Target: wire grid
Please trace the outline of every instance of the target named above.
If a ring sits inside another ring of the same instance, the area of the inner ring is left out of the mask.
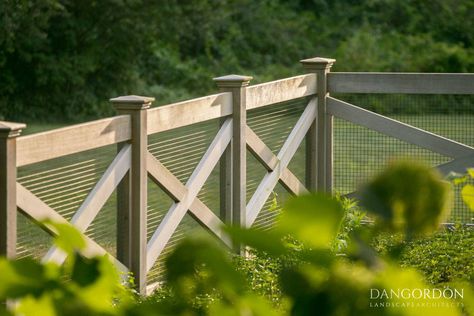
[[[149,151],[161,162],[184,184],[188,179],[219,130],[220,120],[212,120],[185,127],[151,135],[149,139]],[[262,139],[276,155],[309,101],[305,99],[270,106],[250,111],[248,115],[248,124]],[[164,265],[166,258],[172,251],[178,242],[186,236],[197,234],[203,228],[187,213],[174,233],[155,264],[148,274],[149,283],[159,282],[163,279]],[[160,188],[150,181],[148,195],[148,239],[152,235],[173,202]],[[219,215],[220,198],[219,185],[219,167],[217,164],[198,196],[215,214]],[[281,204],[289,194],[279,184],[275,190],[276,195],[271,195],[255,224],[258,227],[267,228],[271,226]],[[247,202],[265,175],[266,169],[248,152],[247,159]],[[277,207],[272,207],[274,198],[279,202]],[[298,152],[296,156],[301,156],[304,160],[304,155]],[[302,164],[291,162],[297,167]]]
[[[474,146],[474,96],[436,95],[384,95],[362,94],[356,95],[342,94],[335,97],[355,105],[389,117],[425,130],[470,146]],[[365,181],[371,176],[381,170],[388,161],[399,158],[409,158],[424,162],[433,167],[451,160],[451,158],[443,156],[354,124],[335,118],[334,129],[335,189],[342,193],[348,193],[354,191],[360,183]],[[464,223],[473,223],[473,215],[463,202],[459,194],[460,188],[454,187],[455,197],[453,204],[453,210],[449,222],[460,221]]]
[[[252,110],[248,112],[247,122],[249,126],[262,140],[272,151],[276,156],[309,102],[310,98],[301,98]],[[265,229],[269,229],[274,225],[276,217],[280,212],[281,208],[285,201],[290,195],[279,183],[267,200],[254,223],[254,227]],[[251,153],[247,154],[247,202],[251,198],[266,173],[266,169],[253,157]],[[295,154],[288,167],[304,184],[304,169],[305,165],[304,144],[304,140],[302,144]]]
[[[151,153],[184,184],[185,184],[215,137],[219,130],[220,120],[216,119],[156,134],[150,135],[148,148]],[[163,277],[163,266],[167,256],[174,248],[178,242],[184,238],[201,230],[200,225],[191,216],[186,215],[175,231],[155,264],[148,274],[148,279],[150,283],[161,281]],[[153,182],[149,180],[148,191],[148,240],[150,238],[173,203],[172,199]],[[216,214],[219,215],[219,165],[217,165],[199,193],[198,198]]]
[[[45,203],[66,219],[70,220],[113,160],[116,154],[116,146],[112,145],[58,158],[19,168],[18,173],[18,182],[24,186]],[[17,231],[17,254],[19,258],[28,257],[41,258],[52,245],[52,238],[24,216],[20,214],[18,218]],[[112,195],[100,211],[87,230],[86,235],[94,240],[112,254],[116,255],[116,194]]]

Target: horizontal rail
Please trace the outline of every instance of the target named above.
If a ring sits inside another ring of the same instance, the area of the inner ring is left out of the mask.
[[[84,151],[101,147],[125,141],[131,139],[131,123],[129,115],[122,115],[114,117],[71,126],[35,134],[19,137],[17,140],[17,167],[23,166]]]
[[[328,97],[328,110],[329,114],[353,123],[357,124],[398,139],[449,157],[458,158],[474,153],[474,148],[412,126],[372,112],[340,100]]]
[[[474,74],[470,73],[451,74],[449,73],[367,73],[335,72],[328,74],[328,91],[331,93],[390,93],[413,94],[474,94]]]
[[[437,166],[436,168],[445,176],[452,172],[463,174],[466,173],[467,168],[473,168],[474,166],[474,153],[470,154],[470,155],[458,158],[446,163]]]
[[[147,133],[148,135],[205,121],[230,115],[232,112],[232,97],[231,93],[226,92],[185,101],[158,107],[149,110],[148,113],[148,122],[147,120],[148,129]]]
[[[247,110],[265,106],[290,100],[313,95],[316,94],[316,74],[308,74],[289,78],[251,86],[246,89],[246,98]]]

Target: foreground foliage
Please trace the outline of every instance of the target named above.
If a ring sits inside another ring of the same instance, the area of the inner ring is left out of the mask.
[[[41,264],[31,260],[1,261],[0,298],[19,299],[14,312],[19,315],[63,315],[81,313],[87,315],[335,315],[455,315],[474,314],[474,290],[465,275],[452,273],[444,279],[425,279],[422,274],[409,266],[414,266],[425,272],[430,263],[422,260],[400,268],[399,261],[412,257],[418,246],[424,248],[426,235],[435,233],[440,223],[448,213],[446,200],[449,196],[449,187],[432,169],[406,162],[392,165],[362,189],[361,201],[374,221],[372,225],[360,225],[364,214],[352,202],[318,194],[303,196],[289,200],[279,217],[275,229],[268,231],[230,227],[225,228],[235,242],[251,247],[247,258],[233,258],[216,242],[203,238],[185,239],[166,260],[166,286],[147,299],[142,300],[124,289],[107,258],[86,259],[79,252],[85,245],[79,234],[60,225],[55,226],[60,235],[56,243],[70,256],[65,265],[60,267],[52,263]],[[407,303],[404,298],[388,296],[371,297],[374,291],[412,289],[433,290],[431,282],[462,291],[464,296],[455,300],[445,297],[435,298],[436,306],[431,306],[433,298],[420,296],[410,307],[387,308]],[[371,245],[374,239],[384,235],[396,234],[381,256]],[[439,245],[447,232],[435,234],[433,247],[440,252],[432,256],[431,261],[442,258],[443,249]],[[457,243],[473,240],[463,235],[458,238]],[[439,195],[439,199],[426,199],[426,193]],[[467,255],[473,255],[469,249]]]

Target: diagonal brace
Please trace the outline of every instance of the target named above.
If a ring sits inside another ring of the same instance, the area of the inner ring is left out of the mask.
[[[223,123],[221,128],[192,174],[186,184],[187,191],[180,202],[173,204],[154,233],[147,245],[147,271],[149,271],[152,267],[188,210],[207,179],[218,162],[224,151],[230,143],[232,136],[232,119],[228,119]]]
[[[316,116],[316,100],[312,99],[309,103],[285,142],[277,156],[278,163],[276,165],[273,171],[266,174],[247,205],[247,227],[251,226],[257,217],[260,211],[277,183],[280,179],[280,176],[288,165],[305,136]]]
[[[126,144],[117,155],[93,189],[88,195],[78,210],[71,219],[71,224],[75,226],[80,232],[84,232],[92,222],[122,179],[130,168],[131,158],[131,146]],[[58,255],[58,250],[54,245],[48,252],[45,257],[48,260]]]
[[[17,183],[17,205],[24,215],[36,222],[41,222],[46,220],[50,220],[55,222],[72,226],[68,221],[19,183]],[[100,256],[107,255],[115,264],[119,270],[126,273],[128,270],[122,263],[112,256],[103,248],[87,236],[83,235],[86,242],[86,249],[82,252],[85,256],[90,257],[100,255]],[[43,258],[44,261],[51,260],[59,264],[65,261],[66,255],[61,251],[57,256],[50,258]],[[40,225],[42,229],[43,229],[50,234],[57,235],[57,232],[51,227],[47,225]]]
[[[155,184],[156,184],[176,202],[181,202],[190,191],[182,184],[180,180],[173,175],[166,167],[149,152],[147,154],[147,162],[148,174]],[[189,210],[192,216],[203,226],[224,242],[226,245],[231,246],[231,241],[221,228],[225,225],[200,199],[196,197],[189,207]]]
[[[266,145],[256,134],[248,125],[246,128],[247,146],[250,151],[257,160],[266,168],[268,172],[274,171],[278,166],[280,161]],[[279,181],[290,193],[297,195],[308,193],[308,191],[306,188],[299,180],[287,167],[281,169]]]

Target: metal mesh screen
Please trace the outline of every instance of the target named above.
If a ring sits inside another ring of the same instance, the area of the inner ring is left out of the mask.
[[[161,162],[184,184],[188,179],[219,130],[219,120],[209,121],[177,129],[155,134],[149,137],[149,151]],[[309,101],[304,99],[271,106],[249,111],[248,116],[248,124],[276,155]],[[163,276],[163,266],[167,256],[178,242],[190,234],[196,234],[203,229],[188,213],[174,233],[157,261],[148,275],[150,283],[160,281]],[[150,238],[173,202],[162,190],[149,180],[148,205],[148,238]],[[263,228],[268,228],[272,225],[279,208],[289,194],[278,184],[256,221],[255,226]],[[219,167],[217,164],[198,196],[215,214],[219,215]],[[266,172],[265,168],[248,152],[247,157],[247,200],[249,200]],[[295,168],[295,175],[303,177],[304,159],[304,153],[299,149],[292,164]],[[273,207],[276,198],[278,207]]]
[[[149,136],[149,144],[148,148],[151,153],[184,184],[185,184],[201,159],[219,130],[219,120],[213,120],[196,124],[156,134]],[[172,199],[151,181],[149,181],[148,188],[148,238],[150,239],[160,223],[162,219],[173,203]],[[187,214],[174,233],[154,266],[150,271],[148,276],[150,284],[161,280],[163,271],[163,265],[167,255],[171,252],[175,245],[187,235],[196,233],[200,229],[200,225],[189,215]],[[216,214],[219,214],[219,167],[217,165],[206,182],[197,197]]]
[[[116,146],[113,145],[59,158],[19,168],[18,173],[18,182],[24,186],[54,210],[68,220],[73,216],[114,158],[116,154]],[[86,234],[115,256],[116,240],[116,196],[114,192],[87,230]],[[30,256],[37,258],[42,257],[52,244],[52,238],[21,214],[17,223],[18,237],[17,248],[18,258]]]
[[[474,96],[432,95],[374,95],[360,94],[358,95],[336,95],[335,97],[355,105],[389,117],[425,130],[474,147]],[[354,191],[358,184],[377,172],[391,159],[402,158],[411,158],[435,166],[449,161],[452,159],[381,134],[363,127],[335,118],[334,129],[335,189],[342,193],[348,193]],[[473,222],[472,214],[465,205],[459,195],[459,188],[455,188],[455,198],[452,215],[449,221],[461,221],[468,224]]]
[[[309,98],[303,98],[252,110],[248,112],[247,122],[249,126],[262,140],[272,151],[276,156],[309,102]],[[289,197],[289,193],[278,183],[275,189],[266,202],[255,222],[253,226],[265,229],[270,228],[274,223],[274,219],[278,214],[284,201]],[[265,169],[249,152],[247,156],[247,201],[251,198],[266,173]],[[304,145],[304,140],[291,161],[288,168],[304,183],[304,168],[305,164]]]

